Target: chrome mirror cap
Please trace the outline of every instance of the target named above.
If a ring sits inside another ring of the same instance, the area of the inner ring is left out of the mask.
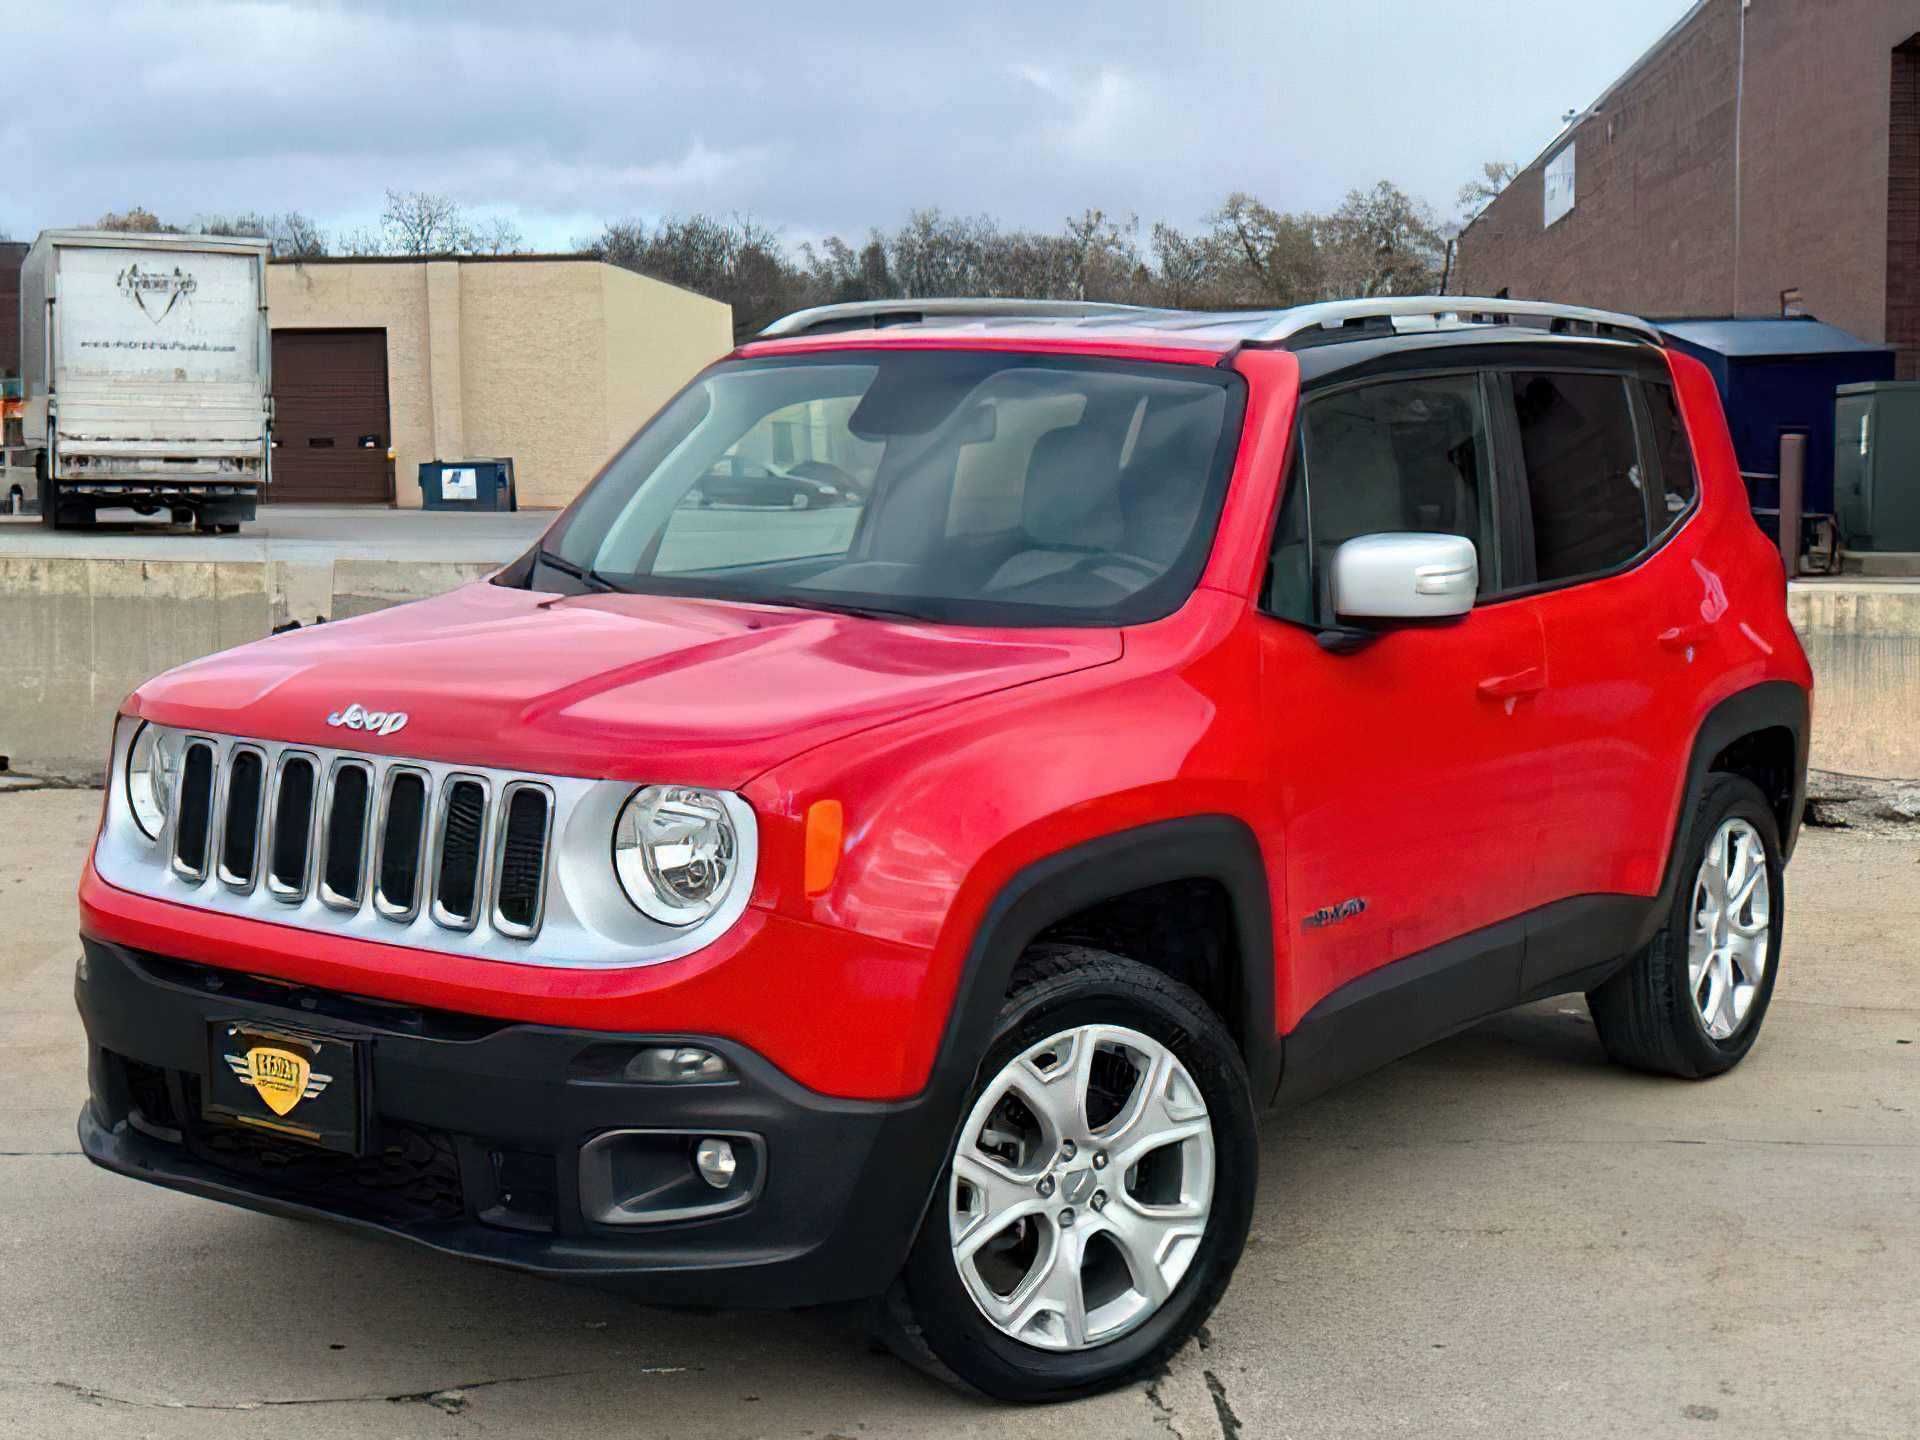
[[[1472,541],[1462,536],[1436,533],[1383,533],[1357,537],[1340,544],[1333,558],[1330,595],[1337,616],[1354,619],[1413,620],[1458,617],[1470,611],[1478,594],[1477,552]]]

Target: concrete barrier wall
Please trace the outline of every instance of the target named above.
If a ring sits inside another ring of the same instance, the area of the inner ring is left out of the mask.
[[[318,562],[256,561],[217,562],[0,556],[0,750],[12,771],[63,779],[98,779],[103,767],[112,717],[128,693],[149,677],[174,666],[266,635],[289,620],[341,619],[442,592],[499,568],[492,562],[406,561],[343,558]]]
[[[112,716],[126,695],[148,677],[186,661],[266,635],[289,620],[341,619],[442,592],[496,569],[498,562],[309,556],[300,560],[191,561],[0,555],[0,750],[14,772],[86,780],[99,776]],[[1789,608],[1817,675],[1813,761],[1816,768],[1879,778],[1920,779],[1920,584],[1862,581],[1795,585]]]
[[[1799,584],[1790,588],[1789,611],[1816,676],[1812,764],[1819,769],[1882,779],[1920,779],[1920,583],[1863,581]]]

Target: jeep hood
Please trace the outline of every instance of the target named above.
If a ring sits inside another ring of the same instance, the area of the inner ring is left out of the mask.
[[[814,746],[942,705],[1112,661],[1122,654],[1121,633],[1112,629],[972,630],[733,602],[611,594],[559,597],[480,582],[442,596],[354,619],[280,634],[173,670],[140,687],[128,708],[157,723],[279,741],[535,772],[738,788],[763,770]],[[405,726],[384,734],[325,723],[354,704],[375,712],[406,712]]]

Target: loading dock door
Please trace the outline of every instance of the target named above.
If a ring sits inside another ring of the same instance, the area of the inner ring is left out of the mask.
[[[273,332],[273,382],[275,422],[272,482],[267,497],[270,501],[327,504],[388,504],[390,499],[386,453],[391,440],[388,404],[385,330],[277,330]]]

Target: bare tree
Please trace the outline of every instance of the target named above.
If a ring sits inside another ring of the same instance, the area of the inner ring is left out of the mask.
[[[95,229],[132,233],[174,233],[173,228],[164,224],[156,215],[142,207],[134,206],[123,212],[106,212],[95,223]]]
[[[1383,179],[1368,191],[1352,190],[1340,207],[1322,220],[1317,230],[1324,271],[1324,293],[1331,295],[1364,297],[1426,293],[1436,288],[1445,247],[1432,208]]]
[[[523,253],[526,249],[524,237],[517,225],[505,217],[495,216],[480,222],[467,231],[465,248],[477,254],[501,255]]]
[[[194,228],[197,232],[210,235],[232,237],[267,238],[269,231],[267,218],[256,212],[249,211],[230,216],[218,214],[207,215],[197,218]]]
[[[808,276],[789,259],[776,231],[748,217],[735,216],[727,220],[698,214],[690,217],[669,217],[652,226],[635,218],[606,224],[600,235],[580,246],[582,252],[727,303],[732,307],[736,337],[752,334],[779,315],[811,302]]]
[[[454,253],[466,248],[470,233],[461,205],[447,195],[421,191],[405,192],[388,189],[381,224],[387,253],[418,256]]]
[[[301,211],[289,211],[271,219],[267,232],[273,244],[274,254],[279,258],[306,259],[324,257],[329,253],[329,243],[325,232]]]
[[[1137,242],[1138,219],[1131,214],[1122,219],[1109,218],[1102,210],[1090,209],[1066,222],[1066,238],[1071,269],[1070,299],[1131,301],[1142,297],[1142,285],[1147,280]]]
[[[386,237],[381,231],[363,226],[350,231],[342,232],[337,238],[337,254],[349,257],[375,257],[391,253]]]
[[[1222,259],[1223,304],[1288,306],[1320,297],[1323,270],[1316,234],[1319,221],[1311,215],[1280,213],[1251,196],[1236,191],[1208,219],[1215,249]]]
[[[1469,222],[1483,212],[1517,175],[1520,167],[1509,161],[1495,161],[1482,164],[1480,175],[1462,185],[1458,193],[1457,201],[1463,223]]]

